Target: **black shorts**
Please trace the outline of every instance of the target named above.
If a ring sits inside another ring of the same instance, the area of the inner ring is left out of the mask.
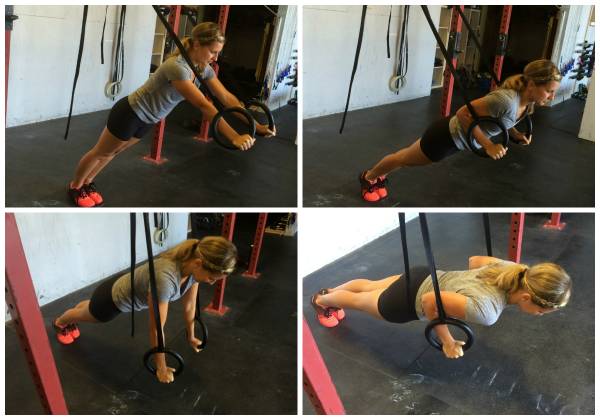
[[[142,138],[149,130],[153,128],[154,124],[149,124],[141,120],[134,112],[128,101],[128,97],[124,97],[117,102],[113,107],[110,112],[107,123],[107,129],[112,135],[123,141],[127,141],[133,138]]]
[[[446,117],[448,118],[441,119],[431,124],[427,129],[421,138],[420,145],[422,152],[433,162],[439,161],[459,151],[455,144],[450,132],[449,123],[451,117]]]
[[[431,273],[428,267],[422,266],[418,266],[410,268],[410,296],[407,296],[405,280],[405,276],[403,275],[386,289],[380,296],[378,300],[378,308],[379,312],[384,319],[390,322],[397,323],[405,323],[419,319],[416,313],[415,302],[416,296],[419,288],[423,282]]]
[[[113,319],[117,316],[122,313],[116,306],[112,298],[112,287],[119,277],[116,276],[105,281],[98,286],[93,293],[89,305],[89,311],[94,318],[100,322],[107,322]]]

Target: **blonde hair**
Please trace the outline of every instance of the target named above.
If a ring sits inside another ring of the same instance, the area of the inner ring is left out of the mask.
[[[559,69],[552,61],[545,59],[540,59],[531,62],[525,66],[523,73],[512,76],[508,78],[502,83],[501,88],[514,90],[521,93],[527,87],[528,81],[532,81],[536,86],[543,85],[552,81],[556,81],[560,82],[563,79]]]
[[[566,305],[570,299],[572,283],[570,278],[563,268],[556,264],[547,262],[534,265],[530,267],[523,264],[512,264],[498,263],[484,269],[478,276],[482,280],[505,291],[509,294],[513,293],[520,289],[527,291],[531,296],[532,301],[539,306],[553,309],[562,307]]]
[[[185,262],[191,259],[200,258],[202,261],[202,266],[211,273],[218,274],[230,274],[235,268],[237,257],[237,250],[234,244],[228,240],[220,236],[207,236],[200,240],[196,239],[190,239],[185,241],[173,248],[161,254],[161,258],[166,258],[174,260],[180,263]]]
[[[192,30],[191,37],[185,37],[182,39],[182,43],[186,51],[191,50],[194,41],[198,41],[199,44],[203,46],[209,45],[215,42],[223,43],[224,45],[226,39],[219,26],[219,25],[213,22],[204,22],[195,26]],[[169,58],[181,55],[181,53],[177,47],[174,52],[167,57]]]

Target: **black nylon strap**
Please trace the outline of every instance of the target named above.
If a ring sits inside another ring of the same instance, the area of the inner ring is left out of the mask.
[[[159,310],[158,293],[157,289],[153,255],[150,231],[149,214],[147,213],[143,213],[145,237],[148,256],[150,286],[153,304],[154,318],[158,344],[157,348],[159,352],[164,352],[165,348],[164,343],[164,339],[162,329],[162,324]]]
[[[87,18],[88,10],[88,6],[84,4],[82,23],[79,47],[76,68],[73,85],[69,111],[66,130],[65,132],[64,139],[67,140],[69,131],[72,114],[74,99],[75,91],[79,74],[84,45],[85,33]]]
[[[342,134],[348,110],[352,87],[354,79],[358,64],[363,37],[365,20],[367,9],[366,4],[362,9],[361,21],[360,26],[359,34],[355,56],[350,82],[347,99],[345,108],[339,133]]]
[[[442,323],[446,321],[446,315],[443,306],[435,264],[431,246],[426,216],[424,213],[419,213],[419,217],[425,251],[427,258],[429,267],[431,274],[438,312],[438,318]]]
[[[135,311],[134,304],[135,295],[134,293],[135,285],[134,278],[135,274],[136,254],[136,213],[130,213],[130,244],[131,250],[130,278],[131,300],[132,311],[131,312],[131,336],[133,337],[135,332],[134,321],[134,315]]]
[[[489,213],[483,213],[483,218],[485,237],[487,251],[487,255],[491,257],[492,255],[493,257],[492,250],[492,244],[491,239],[490,224]]]
[[[404,269],[405,283],[407,297],[410,297],[410,269],[409,262],[407,241],[406,228],[405,213],[399,213],[399,220],[402,248],[404,265]]]
[[[390,28],[391,24],[392,10],[393,6],[390,6],[389,16],[388,19],[388,23],[386,39],[387,49],[387,56],[388,60],[391,56],[390,49]]]
[[[103,66],[104,62],[104,41],[105,31],[107,19],[108,5],[105,8],[105,17],[102,30],[101,41],[100,45],[101,51],[101,63]]]
[[[121,82],[123,78],[124,68],[124,28],[126,13],[126,5],[121,6],[119,27],[118,28],[117,47],[115,59],[115,66],[113,74],[113,82]]]
[[[397,76],[405,77],[408,67],[408,28],[410,5],[405,5],[404,10],[401,35],[400,42],[400,59],[398,63]]]

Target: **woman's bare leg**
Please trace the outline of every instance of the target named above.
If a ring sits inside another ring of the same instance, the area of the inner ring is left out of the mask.
[[[378,310],[378,304],[379,296],[393,283],[399,279],[401,275],[393,275],[380,280],[357,279],[349,281],[332,289],[328,289],[328,293],[324,295],[317,295],[315,299],[315,303],[324,307],[351,309],[362,311],[367,313],[379,319],[383,319]]]
[[[386,288],[401,277],[398,275],[394,275],[380,280],[376,280],[358,279],[352,280],[334,288],[329,290],[333,291],[344,290],[356,293],[363,292],[367,292],[375,290],[384,289],[388,289]]]
[[[74,177],[70,184],[70,188],[80,189],[88,178],[90,173],[100,164],[102,168],[109,162],[123,145],[124,142],[111,134],[106,127],[105,127],[96,145],[82,157],[76,169]]]
[[[385,157],[372,168],[366,172],[365,177],[368,181],[374,181],[378,177],[383,176],[399,168],[409,166],[420,166],[429,164],[433,162],[422,152],[420,145],[421,138],[419,139],[411,145]]]
[[[376,289],[372,291],[355,293],[345,290],[336,290],[324,295],[318,295],[315,300],[315,303],[324,307],[328,307],[358,310],[367,313],[379,319],[383,319],[378,310],[378,302],[380,294],[386,289]]]
[[[76,305],[75,307],[64,312],[61,316],[56,319],[56,324],[61,327],[64,327],[69,324],[80,322],[91,322],[93,323],[98,322],[89,311],[89,304],[90,300],[85,300]]]
[[[132,138],[127,141],[121,141],[122,144],[120,148],[116,150],[112,156],[97,163],[96,165],[87,176],[87,177],[84,183],[88,184],[94,181],[95,178],[101,170],[119,154],[137,144],[141,140],[138,138]]]

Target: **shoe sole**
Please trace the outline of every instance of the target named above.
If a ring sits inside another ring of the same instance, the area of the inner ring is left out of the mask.
[[[67,194],[69,198],[69,203],[70,201],[71,205],[77,208],[92,208],[97,206],[94,202],[94,206],[90,206],[88,207],[84,206],[80,206],[75,202],[71,196],[70,191],[71,189],[69,183],[67,186]]]
[[[55,333],[56,338],[59,343],[63,345],[68,345],[73,343],[75,339],[69,334],[73,341],[66,343],[62,342],[58,337],[59,335],[56,329],[58,328],[55,323],[56,319],[53,319],[51,325],[52,328]]]
[[[317,320],[323,327],[330,328],[337,327],[335,326],[339,325],[339,320],[332,315],[331,317],[337,321],[335,324],[329,325],[324,324],[321,320],[317,314]]]
[[[382,200],[382,197],[379,196],[376,191],[374,191],[378,196],[379,198],[376,200],[367,200],[364,195],[365,195],[365,193],[362,188],[366,188],[363,185],[363,178],[364,172],[359,174],[359,181],[361,188],[361,198],[365,201],[371,203],[377,202]]]

